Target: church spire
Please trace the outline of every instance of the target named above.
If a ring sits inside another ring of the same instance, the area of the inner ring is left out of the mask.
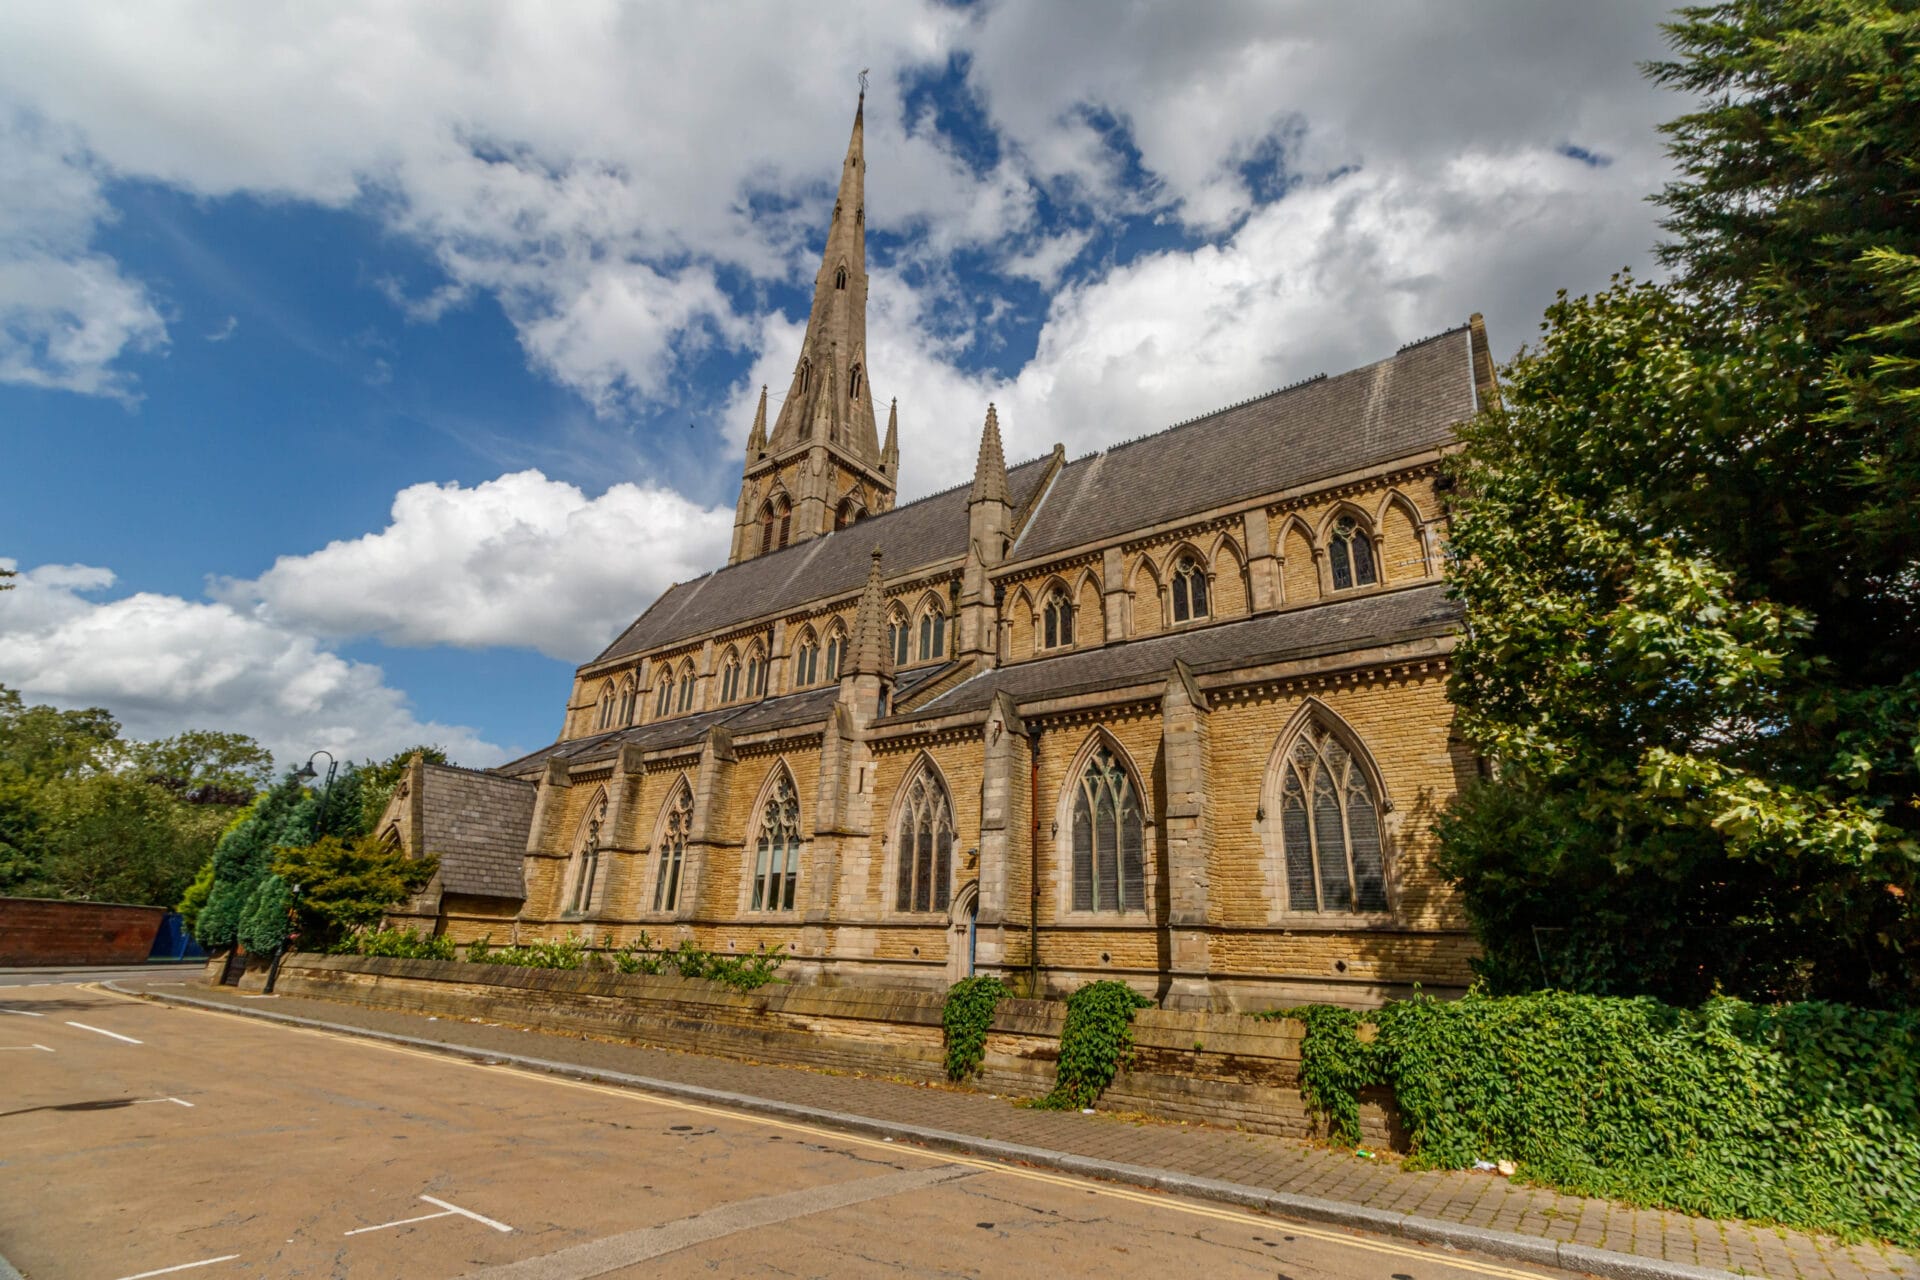
[[[763,384],[752,426],[746,446],[747,465],[751,466],[755,462],[766,452],[767,442],[767,414],[768,388]]]
[[[765,399],[755,422],[762,444],[748,450],[730,562],[736,563],[774,545],[802,541],[831,531],[849,510],[876,515],[893,509],[898,467],[896,431],[891,423],[886,449],[880,442],[867,363],[866,312],[869,285],[866,260],[864,194],[864,90],[863,86],[843,164],[800,352],[787,390],[770,427],[763,424]],[[776,519],[790,534],[768,539],[763,526]]]
[[[887,604],[881,565],[882,553],[878,546],[872,550],[868,579],[856,610],[846,671],[849,676],[876,674],[889,677],[893,672],[892,652],[887,642]]]
[[[897,397],[890,404],[888,426],[881,456],[882,467],[890,481],[897,479],[899,451],[898,446],[898,430]]]
[[[1009,500],[1005,462],[995,406],[990,403],[982,433],[976,466],[976,471],[969,499],[970,503],[988,501],[1005,503]]]

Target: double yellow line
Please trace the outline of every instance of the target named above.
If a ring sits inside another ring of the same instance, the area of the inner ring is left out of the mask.
[[[663,1107],[737,1123],[748,1123],[888,1152],[909,1154],[920,1158],[1079,1191],[1159,1209],[1269,1231],[1283,1225],[1286,1233],[1343,1247],[1506,1280],[1540,1280],[1552,1273],[1507,1267],[1466,1256],[1444,1254],[1435,1249],[1298,1223],[1291,1220],[1199,1203],[1081,1178],[1016,1166],[977,1157],[930,1150],[904,1142],[884,1141],[808,1123],[777,1119],[648,1092],[642,1087],[607,1085],[508,1065],[477,1062],[463,1056],[418,1049],[385,1041],[288,1023],[270,1022],[274,1028],[446,1064]],[[174,1004],[185,1011],[261,1023],[244,1013]],[[89,984],[90,988],[137,1002],[146,999]]]

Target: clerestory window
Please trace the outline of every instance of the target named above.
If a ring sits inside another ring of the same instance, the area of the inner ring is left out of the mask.
[[[1203,567],[1192,556],[1183,556],[1176,565],[1171,579],[1173,620],[1177,623],[1206,618],[1209,614],[1208,581]]]
[[[1064,589],[1056,588],[1048,597],[1043,610],[1043,647],[1049,649],[1072,646],[1074,642],[1074,606]]]
[[[1377,584],[1376,560],[1372,541],[1352,517],[1343,516],[1335,523],[1330,540],[1328,551],[1334,589],[1340,589]]]

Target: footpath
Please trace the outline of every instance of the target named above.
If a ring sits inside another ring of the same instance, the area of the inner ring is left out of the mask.
[[[1920,1257],[1886,1245],[1843,1243],[1828,1237],[1739,1221],[1712,1220],[1563,1194],[1482,1173],[1405,1170],[1391,1154],[1370,1160],[1298,1140],[1125,1116],[1036,1111],[984,1093],[699,1055],[478,1022],[454,1021],[305,997],[250,997],[233,990],[140,978],[104,984],[121,992],[415,1044],[447,1052],[617,1083],[737,1109],[1256,1208],[1285,1217],[1333,1224],[1624,1280],[1697,1280],[1734,1274],[1796,1280],[1920,1280]]]

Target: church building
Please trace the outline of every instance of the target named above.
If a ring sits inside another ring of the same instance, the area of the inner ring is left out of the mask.
[[[414,762],[381,823],[389,838],[442,859],[433,883],[395,917],[463,942],[577,936],[618,946],[640,937],[734,953],[783,948],[782,979],[934,988],[976,972],[1061,995],[1094,978],[1118,978],[1173,1008],[1262,1009],[1311,999],[1364,1006],[1410,992],[1463,990],[1475,948],[1459,901],[1434,868],[1433,821],[1480,763],[1455,732],[1445,686],[1461,615],[1443,583],[1448,455],[1456,426],[1498,394],[1480,317],[1358,369],[1310,379],[1080,458],[1052,453],[1008,467],[994,406],[983,406],[971,483],[897,505],[901,411],[889,401],[883,439],[867,352],[863,124],[856,114],[798,362],[771,424],[765,389],[749,433],[729,564],[668,590],[576,674],[558,741],[513,763],[482,772]],[[907,422],[954,431],[954,406],[907,406]]]

